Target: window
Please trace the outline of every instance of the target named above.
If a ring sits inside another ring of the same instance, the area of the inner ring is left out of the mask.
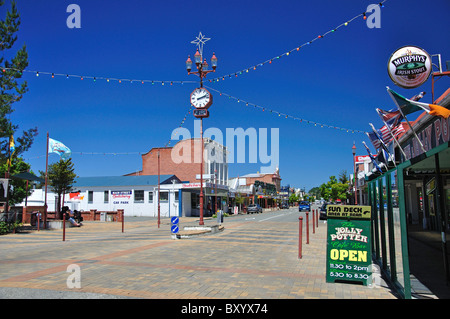
[[[149,203],[153,203],[153,192],[149,192],[148,201]]]
[[[88,203],[92,204],[93,202],[93,191],[88,191]]]
[[[104,203],[108,203],[109,201],[109,191],[107,190],[105,191],[104,192]]]
[[[144,201],[144,190],[134,190],[134,202],[137,203],[143,203]]]
[[[169,193],[167,192],[161,192],[160,195],[160,201],[163,202],[167,202],[169,198]]]
[[[179,199],[179,192],[177,191],[175,191],[175,201],[178,201]]]

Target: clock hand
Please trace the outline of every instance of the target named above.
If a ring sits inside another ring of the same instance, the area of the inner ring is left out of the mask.
[[[206,95],[203,96],[199,98],[197,98],[197,101],[206,97]]]

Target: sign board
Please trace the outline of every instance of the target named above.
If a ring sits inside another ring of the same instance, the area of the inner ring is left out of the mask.
[[[366,162],[370,162],[371,160],[369,155],[361,155],[359,156],[355,156],[355,163],[358,164]]]
[[[126,190],[128,191],[111,191],[111,195],[113,202],[114,205],[121,204],[128,204],[130,203],[130,199],[132,195],[132,191],[130,190]]]
[[[175,234],[179,232],[179,227],[178,222],[179,224],[179,218],[177,216],[173,216],[172,218],[171,216],[171,233]]]
[[[394,52],[389,59],[388,64],[388,74],[393,82],[400,87],[408,89],[416,88],[426,82],[432,71],[432,65],[431,56],[424,50],[415,46],[404,46]]]
[[[193,113],[194,117],[199,118],[205,118],[209,117],[209,111],[206,109],[196,109],[192,111],[194,112]]]
[[[343,205],[327,205],[327,223],[328,227],[327,238],[327,259],[326,282],[359,282],[367,285],[371,283],[371,206]]]

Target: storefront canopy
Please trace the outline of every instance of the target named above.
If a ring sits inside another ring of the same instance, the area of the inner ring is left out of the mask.
[[[22,172],[24,173],[15,174],[17,175],[12,175],[12,178],[20,179],[25,180],[32,181],[36,181],[41,183],[45,182],[45,180],[31,173],[27,172]]]

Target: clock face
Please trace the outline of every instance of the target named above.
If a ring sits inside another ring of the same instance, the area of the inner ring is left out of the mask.
[[[212,96],[209,91],[204,88],[197,88],[192,92],[190,97],[191,103],[195,108],[208,108],[212,103]]]

